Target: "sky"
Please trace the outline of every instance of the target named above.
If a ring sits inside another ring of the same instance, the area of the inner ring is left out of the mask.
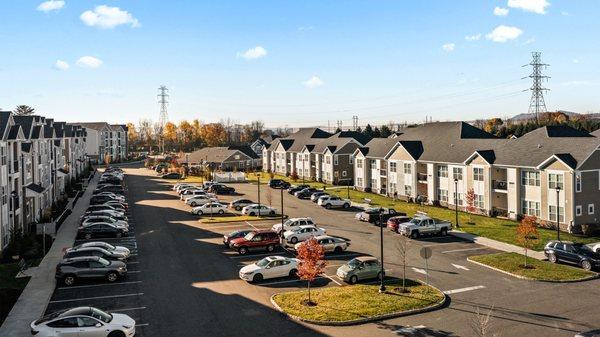
[[[422,121],[428,116],[435,120],[468,120],[493,117],[507,117],[528,111],[530,94],[529,68],[521,66],[530,62],[532,50],[541,52],[543,61],[549,64],[546,100],[548,111],[563,110],[582,112],[600,112],[600,44],[599,1],[592,0],[403,1],[399,0],[341,1],[316,0],[280,1],[227,0],[221,1],[169,1],[5,0],[1,3],[3,21],[0,33],[0,108],[10,110],[21,103],[33,106],[39,114],[65,121],[107,121],[111,123],[137,122],[141,119],[158,119],[157,89],[161,84],[170,88],[169,120],[196,119],[209,123],[227,119],[241,123],[262,119],[267,127],[335,126],[340,120],[344,129],[352,125],[352,116],[358,116],[360,125]]]

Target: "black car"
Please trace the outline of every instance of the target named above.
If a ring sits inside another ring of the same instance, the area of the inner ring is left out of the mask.
[[[356,217],[358,220],[367,222],[372,223],[376,225],[380,225],[380,220],[382,224],[386,224],[389,219],[395,216],[404,216],[407,214],[405,213],[396,212],[394,209],[384,209],[382,213],[380,208],[369,208],[357,214]]]
[[[128,231],[126,228],[120,227],[105,223],[99,223],[93,224],[83,227],[79,227],[77,234],[78,237],[87,239],[88,240],[93,238],[106,237],[114,237],[118,238],[128,235]]]
[[[116,185],[103,185],[97,187],[94,193],[107,192],[112,192],[116,194],[120,194],[122,195],[124,194],[124,190],[122,186]]]
[[[124,203],[120,202],[120,201],[109,196],[101,195],[94,195],[90,200],[90,204],[102,204],[112,202],[124,205]]]
[[[312,187],[310,187],[301,190],[295,193],[295,196],[300,199],[309,199],[313,193],[322,191]]]
[[[107,177],[103,177],[99,179],[99,184],[122,185],[122,181],[121,179],[114,176],[109,176]]]
[[[247,234],[251,232],[251,230],[237,230],[223,236],[223,242],[225,246],[229,248],[229,245],[231,240],[246,236]]]
[[[296,185],[290,186],[287,190],[288,193],[292,195],[294,195],[294,193],[310,187],[309,185],[304,184],[302,185]]]
[[[172,173],[169,173],[161,175],[161,178],[164,179],[181,179],[181,174],[174,172],[170,172]]]
[[[594,252],[587,246],[582,244],[563,241],[558,241],[554,240],[547,243],[544,249],[544,253],[550,262],[555,263],[559,261],[575,264],[586,270],[589,270],[600,267],[600,254]]]
[[[210,187],[209,191],[215,194],[231,194],[235,193],[235,189],[232,187],[231,187],[224,185],[218,184],[214,184]]]
[[[78,247],[72,248],[67,250],[62,259],[66,259],[78,257],[90,257],[94,256],[103,258],[107,260],[125,260],[126,258],[125,254],[118,252],[114,252],[116,251],[111,252],[103,248],[99,247]]]
[[[77,257],[63,260],[57,265],[55,277],[66,285],[69,286],[73,285],[78,278],[103,278],[110,282],[114,282],[123,277],[126,276],[127,271],[126,264],[121,261],[109,261],[100,257]]]
[[[269,187],[277,189],[286,189],[290,187],[290,183],[286,181],[279,179],[271,179],[270,181],[269,179],[268,185]]]

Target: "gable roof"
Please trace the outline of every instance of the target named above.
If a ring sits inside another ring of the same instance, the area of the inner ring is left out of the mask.
[[[365,157],[379,159],[383,159],[396,144],[400,141],[396,138],[374,138],[366,144],[366,146],[361,148],[361,152]]]
[[[111,128],[109,124],[105,122],[78,122],[74,123],[70,123],[68,124],[84,127],[88,129],[91,129],[100,131],[104,129],[111,130]]]
[[[15,124],[10,127],[9,130],[7,138],[9,140],[15,140],[21,138],[22,138],[22,132],[20,136],[21,128],[21,126]]]
[[[300,128],[297,132],[293,133],[286,137],[274,139],[271,145],[275,145],[274,149],[278,144],[282,144],[283,148],[287,151],[292,152],[301,152],[304,146],[309,144],[314,145],[321,139],[331,137],[329,136],[333,135],[319,128]]]
[[[11,112],[9,111],[0,111],[0,137],[1,137],[5,134],[8,124],[11,114]]]
[[[192,152],[183,158],[187,157],[187,161],[191,163],[199,163],[205,161],[212,163],[221,163],[236,154],[240,154],[246,158],[239,160],[247,160],[255,158],[250,156],[242,151],[234,147],[206,147]]]
[[[243,146],[229,146],[228,149],[231,150],[238,150],[242,152],[252,159],[258,159],[259,157],[252,149],[251,147],[246,145],[241,145]]]
[[[21,125],[24,134],[26,138],[30,138],[32,126],[34,121],[35,116],[29,115],[16,115],[12,117],[17,125],[18,124]]]

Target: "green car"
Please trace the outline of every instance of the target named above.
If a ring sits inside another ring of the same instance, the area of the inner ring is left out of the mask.
[[[383,275],[381,271],[381,264],[376,258],[369,256],[355,258],[338,268],[336,275],[346,282],[353,284],[361,280],[372,279],[376,278],[380,280]]]

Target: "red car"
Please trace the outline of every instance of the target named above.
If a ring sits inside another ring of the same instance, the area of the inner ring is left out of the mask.
[[[255,230],[250,232],[243,237],[237,238],[230,241],[230,248],[237,250],[239,254],[244,255],[250,251],[257,250],[265,250],[268,252],[274,251],[276,247],[280,245],[280,239],[276,232],[269,230]]]
[[[406,216],[396,216],[389,219],[388,218],[387,224],[387,228],[392,231],[394,232],[398,232],[398,228],[399,224],[404,223],[410,221],[410,217]]]

